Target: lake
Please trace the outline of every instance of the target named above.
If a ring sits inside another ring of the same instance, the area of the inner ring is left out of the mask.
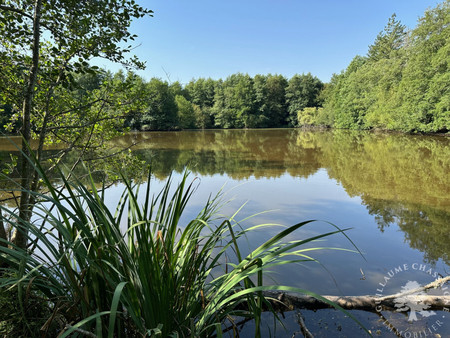
[[[191,178],[199,178],[199,186],[184,217],[193,217],[205,203],[209,195],[218,192],[222,187],[229,202],[221,209],[221,213],[229,217],[245,203],[235,219],[245,219],[252,215],[257,215],[241,223],[243,227],[265,223],[288,225],[311,219],[318,220],[291,236],[299,238],[333,230],[330,222],[342,228],[351,228],[346,233],[363,255],[349,251],[326,249],[310,254],[321,263],[310,262],[275,270],[267,282],[291,285],[326,295],[389,295],[408,289],[409,281],[422,285],[432,282],[438,275],[447,276],[450,270],[450,137],[348,131],[340,130],[306,131],[295,129],[267,129],[263,130],[221,130],[132,133],[117,140],[116,145],[124,146],[137,141],[133,151],[151,164],[155,177],[154,192],[169,175],[177,182],[186,168],[191,172]],[[408,317],[398,313],[371,313],[351,311],[375,334],[396,337],[383,322],[385,317],[405,335],[424,332],[438,333],[442,336],[450,336],[450,315],[444,311],[431,312],[421,308],[416,320],[408,322]],[[303,311],[308,328],[318,336],[349,337],[361,332],[355,323],[335,311],[321,310],[316,312]],[[356,250],[346,237],[338,234],[312,246]],[[254,248],[279,231],[279,227],[275,226],[256,232],[243,246]],[[294,314],[287,314],[285,321],[288,331],[278,331],[277,336],[290,336],[299,329]],[[111,188],[108,197],[110,204],[118,199],[123,188],[119,185]],[[242,330],[243,337],[252,329],[248,323]]]

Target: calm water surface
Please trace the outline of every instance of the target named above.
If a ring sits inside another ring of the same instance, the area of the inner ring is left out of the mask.
[[[353,252],[325,250],[312,255],[320,261],[276,270],[271,277],[277,282],[308,289],[321,294],[346,295],[389,294],[401,291],[409,280],[423,284],[433,281],[439,275],[449,275],[450,250],[450,139],[446,137],[339,131],[284,130],[248,130],[157,132],[133,134],[119,142],[139,141],[134,151],[151,162],[157,179],[163,179],[173,172],[176,181],[186,167],[202,182],[192,204],[192,216],[197,212],[210,193],[216,193],[224,184],[227,197],[234,199],[221,211],[226,215],[232,215],[242,204],[247,203],[236,219],[242,219],[262,211],[273,210],[242,223],[243,227],[263,223],[291,225],[307,219],[317,219],[331,222],[343,228],[353,228],[347,233],[365,257]],[[442,311],[425,319],[418,314],[419,321],[409,323],[402,314],[384,314],[399,328],[414,334],[431,327],[439,319],[444,323],[437,332],[444,336],[450,336],[450,321]],[[336,318],[332,325],[324,325],[318,313],[305,314],[319,336],[358,334],[350,330],[353,324],[348,320]],[[356,312],[357,316],[376,332],[378,328],[383,336],[394,336],[378,321],[378,317]],[[317,222],[292,236],[299,238],[331,230],[331,226],[323,222]],[[354,249],[344,236],[338,235],[314,246]],[[275,227],[257,233],[248,239],[248,247],[253,248],[280,229]],[[341,334],[339,325],[344,327]]]
[[[138,142],[133,151],[151,163],[156,177],[155,192],[171,172],[176,183],[186,167],[201,181],[185,217],[194,217],[211,193],[215,195],[224,185],[225,197],[232,200],[220,211],[230,217],[242,204],[247,203],[235,218],[239,220],[262,211],[271,211],[242,222],[242,226],[266,223],[289,225],[310,219],[332,222],[342,228],[352,228],[347,233],[363,255],[348,251],[325,250],[310,254],[321,263],[311,262],[276,270],[267,281],[305,288],[320,294],[337,295],[393,294],[404,290],[408,281],[414,281],[422,285],[431,282],[439,275],[450,275],[450,138],[446,137],[339,131],[305,131],[291,129],[239,130],[135,133],[116,141],[118,145],[128,145],[131,141]],[[352,321],[337,313],[328,311],[305,311],[307,326],[319,336],[347,337],[362,334]],[[438,310],[434,315],[425,317],[418,314],[418,321],[408,322],[404,315],[383,313],[397,328],[413,334],[430,329],[438,321],[442,323],[434,333],[450,337],[450,314]],[[379,315],[354,311],[354,315],[376,334],[387,337],[394,336],[379,320]],[[303,230],[293,234],[291,238],[302,238],[334,229],[325,222],[314,222]],[[254,233],[243,246],[252,249],[280,230],[277,226]],[[355,249],[343,235],[336,235],[312,246]],[[291,336],[298,328],[292,315],[285,320],[290,335],[283,331],[276,336]],[[122,187],[112,188],[109,197],[112,203],[117,200]]]

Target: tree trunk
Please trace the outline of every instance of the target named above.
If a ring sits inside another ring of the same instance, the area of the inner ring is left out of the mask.
[[[430,289],[434,289],[440,287],[450,281],[450,276],[438,279],[422,287],[412,290],[382,297],[372,296],[367,295],[363,296],[321,296],[347,310],[361,310],[375,312],[379,312],[382,310],[398,311],[398,305],[396,306],[397,299],[401,298],[403,301],[410,300],[412,304],[423,304],[427,306],[426,310],[442,310],[450,308],[450,296],[448,292],[445,292],[444,295],[426,295],[418,294]],[[296,309],[310,309],[314,310],[318,309],[333,308],[333,306],[323,301],[310,296],[300,295],[290,295],[279,292],[266,292],[264,296],[273,298],[272,304],[278,311],[288,311]]]
[[[20,162],[21,188],[22,190],[20,199],[19,214],[19,228],[15,230],[12,240],[14,244],[21,248],[26,248],[27,242],[28,232],[26,223],[30,220],[32,208],[30,204],[30,195],[31,181],[34,173],[34,169],[30,162],[31,153],[29,147],[31,139],[31,116],[33,101],[37,80],[40,52],[40,20],[41,16],[42,0],[36,0],[35,3],[33,22],[33,35],[32,58],[32,63],[29,74],[27,87],[23,103],[22,118],[23,122],[21,134],[22,134],[22,152],[20,156]]]
[[[395,298],[381,300],[375,296],[326,296],[321,296],[347,310],[359,310],[375,312],[376,311],[387,310],[396,311]],[[273,292],[264,293],[266,297],[278,298],[278,300],[271,303],[280,311],[290,311],[296,309],[306,309],[315,310],[320,309],[333,308],[333,306],[323,301],[310,296],[300,295],[291,295]],[[426,310],[442,310],[446,307],[450,306],[450,296],[416,295],[408,295],[401,298],[406,300],[410,299],[412,303],[419,303],[429,306]]]

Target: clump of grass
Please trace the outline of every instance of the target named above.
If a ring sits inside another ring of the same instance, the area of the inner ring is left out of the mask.
[[[4,288],[0,289],[0,309],[1,314],[0,321],[0,337],[32,337],[36,335],[45,324],[51,315],[51,312],[47,304],[38,293],[29,289],[22,285],[22,287],[16,287],[12,289],[8,289]],[[57,325],[54,323],[48,327],[47,333],[51,336],[57,336]]]
[[[160,193],[152,195],[150,173],[144,193],[144,201],[141,205],[138,200],[139,188],[123,176],[125,190],[113,213],[104,203],[104,191],[98,191],[92,177],[88,185],[76,179],[69,182],[60,171],[61,189],[56,190],[38,164],[37,168],[48,194],[33,193],[39,201],[33,209],[33,222],[23,222],[13,210],[2,208],[4,222],[15,228],[27,226],[30,248],[26,250],[12,246],[0,246],[0,257],[5,264],[0,270],[0,290],[17,290],[26,285],[28,289],[42,295],[42,302],[49,308],[49,315],[39,334],[47,333],[50,326],[58,326],[62,337],[84,335],[116,337],[169,336],[179,337],[221,335],[224,327],[232,325],[234,316],[254,319],[256,324],[255,336],[260,336],[262,306],[272,307],[262,291],[281,290],[305,293],[321,298],[303,289],[274,285],[263,285],[263,272],[272,267],[288,263],[313,260],[301,246],[312,241],[345,231],[336,227],[330,232],[309,238],[286,242],[284,238],[312,221],[303,222],[287,228],[245,256],[241,255],[237,240],[258,227],[242,230],[231,220],[218,221],[215,216],[220,206],[220,194],[208,200],[198,216],[182,225],[180,219],[195,188],[193,183],[188,184],[187,173],[172,193],[170,178]],[[237,263],[221,263],[230,252],[235,252]],[[215,276],[222,266],[222,273]]]

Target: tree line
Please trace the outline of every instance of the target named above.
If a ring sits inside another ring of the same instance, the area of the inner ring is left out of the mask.
[[[324,93],[325,98],[324,109],[328,114],[316,117],[314,123],[324,123],[338,128],[365,129],[377,128],[410,132],[449,132],[450,125],[450,1],[446,0],[434,8],[427,11],[420,19],[415,29],[408,31],[393,14],[383,31],[379,33],[374,42],[370,47],[366,56],[356,56],[345,70],[339,74],[334,74]]]
[[[102,109],[114,117],[114,127],[125,130],[166,130],[224,128],[255,128],[321,126],[350,129],[381,129],[411,132],[447,132],[450,128],[450,71],[450,1],[446,0],[435,8],[427,11],[413,30],[407,30],[393,14],[383,31],[379,33],[366,56],[356,56],[344,71],[333,75],[329,83],[325,84],[311,73],[296,75],[289,79],[281,75],[251,75],[240,73],[232,74],[225,79],[197,78],[184,85],[177,82],[170,83],[158,78],[153,78],[148,81],[134,73],[120,71],[114,74],[100,70],[88,71],[84,65],[73,65],[75,71],[64,79],[69,84],[52,95],[57,108],[71,112],[85,110],[84,116],[93,115],[84,108],[101,97]],[[8,100],[8,94],[16,85],[4,80],[5,88],[1,104],[3,111],[0,117],[0,128],[4,131],[20,130],[20,109],[15,109],[14,100]],[[37,131],[41,122],[36,118],[34,127]],[[76,108],[76,102],[81,102],[82,108]],[[4,76],[8,81],[16,76]],[[109,100],[103,99],[106,92]],[[101,115],[107,122],[107,116]]]
[[[290,80],[281,75],[258,75],[254,77],[240,73],[234,74],[224,79],[214,80],[210,78],[194,79],[184,86],[177,82],[170,83],[158,78],[153,78],[148,81],[135,73],[120,71],[114,74],[109,72],[74,74],[73,88],[67,91],[67,95],[79,102],[93,99],[93,92],[103,92],[107,86],[110,96],[110,100],[121,106],[121,128],[144,131],[155,130],[202,129],[211,128],[248,128],[293,127],[297,126],[297,111],[310,106],[321,106],[323,101],[320,94],[324,85],[318,78],[310,74],[294,75]],[[10,105],[5,105],[3,121],[11,131],[19,127],[19,122],[14,117],[14,112]]]
[[[344,71],[333,75],[329,83],[325,84],[310,73],[293,76],[290,80],[282,75],[251,75],[240,73],[232,74],[225,79],[197,78],[184,85],[155,78],[148,81],[135,73],[119,71],[115,74],[74,62],[68,69],[70,72],[59,81],[64,85],[56,90],[50,89],[53,109],[68,112],[60,117],[59,126],[91,124],[90,120],[100,117],[97,111],[102,110],[100,118],[104,120],[103,134],[110,127],[121,130],[163,130],[227,128],[255,128],[321,126],[350,129],[381,129],[411,132],[447,132],[450,128],[450,71],[450,0],[446,1],[427,11],[413,30],[407,30],[393,14],[383,31],[379,33],[366,56],[356,56]],[[21,88],[20,71],[3,59],[4,71],[0,85],[2,89],[0,123],[0,132],[15,132],[21,129],[21,106],[15,103],[23,97],[23,92],[17,92],[16,87]],[[32,120],[32,131],[40,131],[43,122],[39,117]],[[34,99],[43,101],[40,110],[45,110],[49,100],[46,95]],[[47,86],[45,77],[38,79],[40,87]]]

